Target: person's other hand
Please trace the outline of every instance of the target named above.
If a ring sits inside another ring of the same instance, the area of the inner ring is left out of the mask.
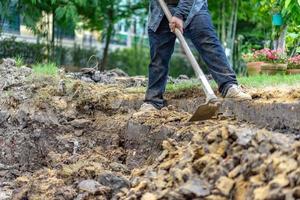
[[[175,17],[173,16],[170,23],[169,24],[171,31],[174,32],[176,27],[178,29],[182,32],[180,33],[183,33],[183,20],[177,17]]]

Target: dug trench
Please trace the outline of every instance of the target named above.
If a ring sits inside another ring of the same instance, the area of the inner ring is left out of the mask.
[[[254,124],[258,127],[267,129],[271,131],[277,131],[283,133],[292,133],[296,134],[300,132],[300,95],[298,90],[294,89],[289,90],[284,92],[280,96],[286,95],[284,99],[272,94],[279,91],[273,91],[268,94],[262,92],[252,91],[253,101],[246,101],[224,100],[221,101],[221,106],[219,111],[222,116],[231,118],[235,118],[240,121]],[[169,102],[172,105],[185,111],[193,114],[200,104],[203,104],[205,101],[204,94],[193,94],[193,96],[189,97],[171,99]]]
[[[149,200],[157,199],[300,199],[300,180],[299,161],[300,144],[295,133],[299,133],[299,102],[299,90],[291,90],[289,96],[289,104],[283,104],[280,97],[256,91],[251,94],[256,99],[252,102],[225,102],[223,108],[225,115],[211,120],[193,123],[188,122],[191,114],[203,97],[199,91],[189,90],[167,95],[170,106],[159,111],[145,112],[136,112],[142,103],[142,94],[130,93],[124,88],[113,85],[100,85],[84,83],[80,81],[66,80],[66,90],[62,92],[58,86],[59,80],[47,77],[31,77],[28,69],[17,69],[8,64],[1,66],[2,73],[8,66],[10,70],[9,77],[13,82],[7,81],[1,92],[0,131],[0,199],[137,199]],[[281,111],[292,113],[288,119]],[[272,115],[276,117],[270,121]]]

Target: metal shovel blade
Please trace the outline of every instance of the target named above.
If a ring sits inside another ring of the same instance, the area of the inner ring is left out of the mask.
[[[196,121],[200,121],[207,120],[212,118],[218,114],[218,109],[219,111],[220,104],[216,103],[204,103],[206,104],[201,104],[195,112],[189,121],[192,122]]]

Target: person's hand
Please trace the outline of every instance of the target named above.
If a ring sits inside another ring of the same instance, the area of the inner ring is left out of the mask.
[[[172,32],[176,31],[175,30],[175,28],[179,29],[181,32],[182,34],[183,32],[183,20],[177,17],[175,17],[173,16],[170,23],[169,24],[171,31]]]

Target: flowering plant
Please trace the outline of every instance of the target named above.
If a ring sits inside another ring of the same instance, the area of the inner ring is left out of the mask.
[[[278,63],[286,63],[286,56],[283,50],[279,49],[275,50],[272,50],[268,48],[264,48],[264,49],[254,51],[253,53],[244,54],[243,57],[246,60],[244,61],[252,62],[250,61],[259,62]]]
[[[300,55],[296,56],[295,56],[288,59],[288,68],[291,69],[300,69]]]
[[[254,59],[253,54],[254,53],[249,53],[245,54],[242,54],[243,61],[244,60],[247,62],[255,62],[258,60]]]

